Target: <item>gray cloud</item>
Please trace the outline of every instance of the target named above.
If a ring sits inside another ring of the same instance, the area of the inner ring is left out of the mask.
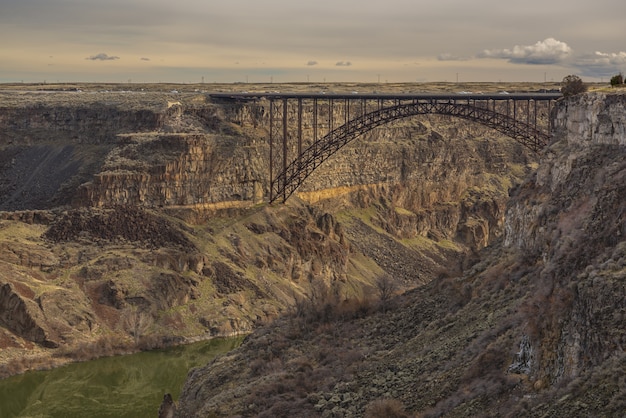
[[[596,77],[606,77],[614,75],[624,71],[626,68],[626,52],[621,51],[617,53],[608,53],[597,51],[593,54],[590,54],[577,58],[572,65],[580,71],[582,75]]]
[[[335,64],[337,66],[350,66],[353,64],[349,61],[340,61]]]
[[[150,61],[150,58],[144,57],[140,58],[141,61]]]
[[[437,59],[440,61],[466,61],[470,59],[469,57],[462,57],[458,56],[448,53],[443,53],[438,55]]]
[[[99,54],[91,56],[86,58],[87,60],[102,61],[116,60],[121,59],[117,56],[109,56],[108,54],[104,53],[99,53]]]
[[[594,63],[604,65],[621,66],[626,65],[626,52],[622,51],[618,53],[607,53],[596,51],[595,54],[595,58]]]
[[[318,62],[313,60],[309,61],[308,61],[306,65],[309,66],[314,66],[318,64]]]
[[[478,54],[478,58],[493,58],[506,59],[513,63],[532,64],[554,64],[559,63],[566,59],[571,54],[572,50],[565,42],[559,41],[553,38],[548,38],[533,45],[520,46],[519,44],[510,49],[498,49],[484,50]]]

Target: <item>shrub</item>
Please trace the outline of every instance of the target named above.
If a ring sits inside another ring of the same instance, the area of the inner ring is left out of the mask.
[[[367,418],[409,418],[411,415],[406,412],[401,402],[395,399],[379,399],[369,403],[366,407],[364,417]]]
[[[354,297],[350,298],[342,294],[341,290],[338,284],[328,286],[322,280],[316,281],[310,279],[310,283],[309,292],[303,296],[294,295],[294,303],[291,316],[292,324],[299,326],[302,331],[310,331],[322,325],[331,323],[338,320],[344,321],[349,319],[366,316],[371,310],[371,301],[366,297],[362,298]]]
[[[571,96],[585,92],[587,88],[579,77],[575,75],[569,75],[563,78],[561,85],[561,91],[565,97]]]

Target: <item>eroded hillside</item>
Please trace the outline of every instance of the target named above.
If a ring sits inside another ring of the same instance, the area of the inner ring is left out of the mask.
[[[0,127],[0,210],[0,339],[2,374],[106,354],[250,331],[322,294],[352,305],[375,304],[386,281],[394,291],[422,286],[435,278],[453,275],[476,262],[476,252],[503,235],[507,191],[534,167],[534,156],[515,143],[484,128],[441,117],[411,118],[374,130],[326,162],[286,205],[267,205],[267,143],[263,113],[225,107],[199,92],[184,93],[77,91],[37,93],[4,93]]]

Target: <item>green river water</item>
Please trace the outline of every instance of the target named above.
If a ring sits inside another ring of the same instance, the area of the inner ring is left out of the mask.
[[[158,410],[165,393],[170,393],[177,401],[189,369],[205,364],[219,354],[227,352],[237,347],[244,337],[237,338],[216,339],[168,349],[145,352],[129,355],[104,358],[81,363],[75,363],[47,371],[34,371],[0,380],[0,418],[21,417],[58,417],[67,418],[128,417],[136,418],[147,417],[154,418],[158,416]]]

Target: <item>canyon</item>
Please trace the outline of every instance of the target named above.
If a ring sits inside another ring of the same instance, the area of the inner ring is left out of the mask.
[[[179,416],[237,416],[408,417],[529,416],[534,417],[621,416],[626,407],[624,332],[626,261],[626,164],[624,160],[626,96],[592,93],[563,99],[553,114],[553,142],[541,155],[538,167],[522,182],[511,189],[506,209],[503,235],[478,252],[475,262],[458,272],[436,278],[377,308],[319,303],[303,314],[285,317],[250,335],[239,349],[191,372],[180,399]]]
[[[87,357],[130,349],[127,342],[147,347],[248,331],[292,308],[295,299],[308,295],[312,283],[322,283],[352,297],[364,298],[373,292],[376,279],[388,273],[404,289],[424,284],[450,267],[458,269],[472,253],[503,232],[502,219],[508,188],[532,168],[534,156],[502,137],[485,136],[487,130],[434,116],[400,123],[373,131],[318,170],[289,204],[271,206],[261,203],[268,186],[266,177],[268,150],[263,112],[211,102],[208,95],[197,92],[111,91],[93,90],[4,93],[0,124],[2,153],[1,184],[2,301],[2,363],[8,372],[65,361],[67,356]],[[132,323],[144,322],[141,332]]]
[[[549,399],[562,399],[560,411],[572,413],[601,407],[617,412],[623,399],[624,333],[618,325],[624,316],[624,95],[592,93],[563,100],[553,112],[554,140],[541,157],[486,127],[435,115],[407,118],[374,130],[350,144],[317,169],[286,204],[267,205],[267,117],[260,102],[237,107],[214,101],[197,87],[164,92],[142,86],[124,91],[84,86],[78,92],[44,85],[41,91],[0,91],[0,367],[0,376],[76,360],[253,331],[239,350],[191,373],[179,404],[180,416],[360,416],[378,403],[396,401],[413,414],[467,416],[478,410],[556,413]],[[351,89],[371,86],[335,86]]]

